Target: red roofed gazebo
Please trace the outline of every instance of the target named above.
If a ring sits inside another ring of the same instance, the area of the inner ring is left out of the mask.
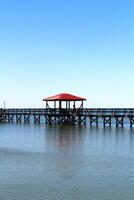
[[[64,110],[64,112],[66,111],[70,111],[68,112],[70,113],[71,108],[76,109],[76,103],[75,105],[76,100],[78,102],[79,100],[80,104],[78,108],[84,109],[83,108],[83,101],[87,100],[86,99],[82,97],[77,96],[67,93],[61,93],[50,97],[44,98],[43,101],[46,101],[46,108],[50,108],[50,105],[49,107],[48,102],[52,102],[53,100],[54,104],[54,107],[52,108],[56,109],[58,108],[60,113]],[[66,107],[63,107],[63,103],[64,101],[64,106]],[[72,105],[73,102],[73,107]],[[58,103],[58,106],[57,105]]]

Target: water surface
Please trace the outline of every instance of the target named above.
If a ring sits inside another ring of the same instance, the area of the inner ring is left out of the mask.
[[[134,200],[134,130],[132,130],[127,127],[123,129],[121,128],[98,128],[66,126],[47,126],[43,124],[39,125],[29,124],[0,124],[0,200],[47,200],[47,199],[54,200],[71,200],[69,199],[84,200]]]

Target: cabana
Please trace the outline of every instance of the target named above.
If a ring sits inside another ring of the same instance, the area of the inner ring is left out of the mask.
[[[76,96],[71,94],[65,93],[61,93],[50,97],[45,98],[42,100],[46,102],[46,109],[53,111],[58,111],[59,114],[69,114],[75,111],[78,111],[79,109],[83,109],[83,101],[87,100],[86,99],[82,97]],[[51,107],[49,106],[49,102],[53,102],[53,107]],[[76,102],[80,102],[79,105],[79,107],[76,106]]]

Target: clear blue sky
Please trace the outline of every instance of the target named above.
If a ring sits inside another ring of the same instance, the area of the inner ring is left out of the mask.
[[[134,13],[134,0],[19,0],[0,0],[0,107],[5,100],[7,107],[42,107],[44,106],[42,101],[43,97],[50,96],[62,92],[66,92],[82,96],[88,99],[85,105],[87,107],[134,107]]]

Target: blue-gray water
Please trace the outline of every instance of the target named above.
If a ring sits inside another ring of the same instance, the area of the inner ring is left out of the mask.
[[[39,125],[29,124],[30,125],[12,123],[14,124],[0,124],[0,200],[59,200],[106,200],[134,200],[134,130],[131,130],[127,127],[123,129],[121,128],[99,128],[81,127],[81,128],[72,126],[68,127],[61,126],[57,127],[51,126],[47,126],[43,124]]]

